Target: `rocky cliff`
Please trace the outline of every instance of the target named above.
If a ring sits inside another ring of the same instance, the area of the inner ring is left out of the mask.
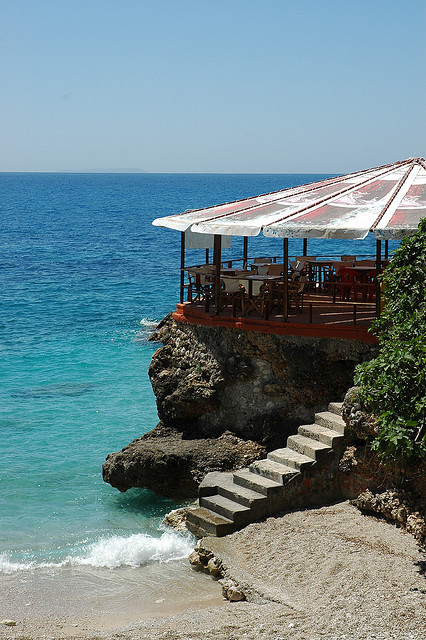
[[[233,470],[265,456],[265,452],[284,445],[288,435],[295,432],[300,424],[312,422],[316,411],[324,410],[329,402],[341,400],[353,381],[353,371],[356,364],[372,357],[377,346],[354,340],[285,336],[176,322],[169,315],[158,327],[152,338],[164,344],[152,357],[149,373],[156,399],[160,422],[157,427],[119,452],[109,455],[103,467],[103,479],[121,490],[136,486],[147,487],[162,495],[181,497],[195,496],[198,483],[209,470]]]

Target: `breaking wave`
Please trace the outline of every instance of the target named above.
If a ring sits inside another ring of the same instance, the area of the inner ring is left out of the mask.
[[[124,566],[134,568],[154,562],[168,562],[185,558],[192,552],[194,542],[190,535],[166,531],[159,538],[144,534],[134,534],[127,537],[115,536],[100,539],[84,547],[82,553],[70,556],[61,562],[14,562],[5,554],[0,554],[0,572],[10,574],[19,571],[35,569],[39,567],[46,567],[50,568],[70,566],[89,566],[113,569]]]
[[[102,539],[88,546],[86,554],[82,556],[68,559],[71,565],[88,565],[97,567],[116,568],[123,566],[137,567],[152,562],[166,562],[187,557],[194,546],[189,537],[169,532],[164,532],[159,539],[146,534],[134,534],[128,537],[115,536]]]
[[[142,326],[150,328],[154,328],[158,325],[159,321],[155,319],[149,318],[142,318],[139,324]]]

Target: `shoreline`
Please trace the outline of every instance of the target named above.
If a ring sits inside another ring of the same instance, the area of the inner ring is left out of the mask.
[[[63,624],[52,615],[43,628],[38,628],[33,609],[27,608],[26,624],[0,628],[0,639],[76,638],[95,639],[120,638],[124,640],[198,639],[209,640],[278,640],[320,640],[423,640],[426,623],[426,554],[409,534],[389,523],[364,514],[346,501],[329,506],[292,512],[257,523],[224,538],[204,538],[203,543],[222,563],[226,577],[234,579],[246,593],[247,601],[231,603],[222,599],[220,585],[208,575],[193,571],[185,560],[176,562],[167,580],[159,581],[158,569],[166,565],[153,565],[146,571],[145,594],[140,593],[141,584],[134,569],[112,573],[92,571],[86,575],[86,588],[91,590],[91,602],[87,602],[83,591],[66,605],[80,614],[77,622],[62,615]],[[3,591],[0,598],[9,602],[8,612],[0,605],[1,616],[13,618],[13,598],[18,599],[19,575],[6,595]],[[58,601],[58,594],[44,588],[44,614],[56,610],[49,597]],[[61,595],[69,594],[70,584],[62,578]],[[101,629],[96,615],[103,606],[104,625]],[[41,585],[33,581],[27,588],[34,594]],[[171,585],[181,594],[178,598],[173,596]],[[88,609],[97,599],[97,609]],[[21,605],[25,606],[25,594],[21,595]]]
[[[92,634],[108,633],[128,625],[171,615],[181,615],[189,608],[203,608],[209,606],[220,606],[223,601],[219,586],[209,576],[194,572],[186,559],[159,563],[154,563],[136,568],[123,567],[116,569],[93,567],[82,567],[38,568],[18,571],[11,574],[0,574],[0,620],[11,620],[17,622],[16,626],[0,625],[0,639],[19,638],[58,638],[85,637]]]

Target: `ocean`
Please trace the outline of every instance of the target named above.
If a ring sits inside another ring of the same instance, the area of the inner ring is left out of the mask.
[[[174,306],[178,298],[180,252],[179,233],[151,226],[153,218],[289,187],[327,177],[318,175],[78,174],[0,173],[0,479],[0,572],[7,574],[40,567],[75,567],[132,568],[186,558],[195,543],[191,536],[165,531],[160,524],[164,514],[180,505],[140,488],[122,494],[102,481],[101,468],[107,454],[116,451],[155,426],[158,420],[154,398],[147,373],[150,360],[158,345],[146,341],[151,330]],[[362,242],[310,241],[309,254],[375,253],[373,239]],[[281,254],[282,242],[261,237],[250,240],[249,255]],[[186,264],[205,261],[201,252],[189,251]],[[230,255],[242,255],[242,239],[235,239]],[[301,240],[290,241],[290,254],[301,254]]]

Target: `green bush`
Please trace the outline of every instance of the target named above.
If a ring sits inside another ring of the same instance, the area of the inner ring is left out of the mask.
[[[378,416],[379,433],[372,445],[380,457],[392,462],[402,463],[426,458],[426,217],[420,223],[418,232],[413,236],[405,238],[394,254],[393,259],[380,278],[385,304],[380,318],[374,322],[373,329],[379,340],[380,348],[378,357],[357,367],[355,374],[355,383],[360,386],[360,397],[364,404]]]

